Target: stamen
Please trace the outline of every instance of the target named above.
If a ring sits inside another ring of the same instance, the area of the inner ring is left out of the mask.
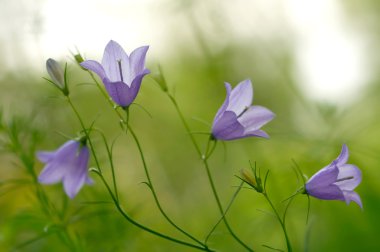
[[[243,111],[237,116],[237,118],[241,117],[249,108],[250,107],[245,107]]]
[[[355,177],[351,176],[348,176],[350,177],[346,177],[339,179],[337,179],[336,182],[339,182],[352,179]]]
[[[119,68],[119,70],[122,83],[123,81],[123,77],[121,63],[121,59],[119,60],[117,60]]]

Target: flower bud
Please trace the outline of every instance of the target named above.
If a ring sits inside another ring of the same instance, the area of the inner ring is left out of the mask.
[[[58,63],[58,62],[53,59],[49,58],[46,62],[46,68],[49,75],[55,84],[61,89],[63,89],[65,85],[64,82],[64,73],[61,67]]]
[[[57,87],[67,96],[69,92],[68,91],[68,90],[65,77],[66,67],[64,71],[59,64],[59,63],[53,59],[49,58],[46,62],[46,68],[48,73],[52,80],[51,82]]]
[[[240,179],[249,185],[256,191],[259,193],[264,193],[265,191],[265,181],[263,185],[260,173],[260,171],[257,175],[256,168],[252,168],[252,172],[249,171],[245,169],[243,169],[240,171],[241,177],[239,177]]]
[[[254,187],[258,186],[257,185],[255,178],[254,178],[252,173],[245,169],[241,169],[240,172],[241,176],[244,181],[245,182]]]

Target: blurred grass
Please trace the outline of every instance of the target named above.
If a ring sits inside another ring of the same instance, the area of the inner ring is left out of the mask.
[[[364,212],[354,204],[346,206],[344,202],[311,200],[310,224],[305,224],[307,204],[306,197],[298,196],[290,208],[287,223],[291,240],[296,251],[376,251],[380,249],[377,236],[380,222],[379,151],[379,114],[380,76],[374,76],[355,102],[345,107],[319,103],[304,98],[293,78],[292,48],[289,44],[274,40],[253,42],[233,41],[217,52],[194,54],[185,47],[178,47],[176,52],[159,62],[162,66],[171,92],[173,92],[193,131],[210,131],[210,127],[195,118],[211,123],[215,114],[225,97],[224,80],[234,85],[246,78],[252,79],[254,87],[254,103],[268,107],[276,113],[276,119],[263,128],[272,136],[270,140],[251,138],[226,143],[226,151],[220,143],[210,161],[211,167],[222,202],[226,205],[239,183],[235,177],[241,168],[248,168],[250,160],[263,170],[269,169],[268,192],[278,207],[283,208],[281,201],[289,196],[300,186],[293,171],[292,158],[309,177],[338,156],[342,143],[346,143],[350,150],[349,163],[357,164],[363,173],[363,181],[357,190],[363,200]],[[136,101],[150,113],[151,117],[136,105],[131,108],[131,123],[140,138],[158,195],[165,209],[180,226],[202,239],[218,219],[218,213],[204,169],[169,100],[152,79],[147,76]],[[77,85],[90,82],[89,76],[72,63],[69,67],[70,86],[73,100],[88,125],[95,120],[95,125],[103,130],[110,141],[117,138],[114,155],[122,202],[129,213],[141,222],[165,233],[180,237],[160,216],[147,187],[140,182],[145,181],[142,164],[132,139],[121,134],[117,118],[93,84]],[[105,189],[94,175],[95,185],[84,187],[77,197],[69,203],[69,226],[81,242],[84,251],[190,251],[137,229],[123,220],[110,204],[90,204],[91,201],[109,201]],[[56,89],[40,78],[47,73],[25,72],[6,74],[0,78],[0,85],[3,91],[0,95],[4,116],[8,121],[15,115],[31,119],[24,127],[35,127],[44,133],[44,140],[38,145],[38,149],[54,149],[65,141],[57,131],[74,137],[80,127],[71,111]],[[7,251],[24,242],[43,234],[48,222],[41,214],[31,186],[26,185],[0,196],[0,250]],[[260,195],[250,190],[242,190],[227,217],[240,237],[258,251],[269,251],[263,244],[278,248],[285,248],[285,242],[279,225],[273,217],[266,213],[270,208]],[[1,157],[0,174],[2,180],[26,177],[16,158],[4,152]],[[221,224],[211,239],[210,246],[221,251],[242,251]],[[21,247],[21,251],[67,251],[55,234]],[[65,198],[60,185],[44,186],[49,196],[60,206]],[[100,138],[95,135],[95,145],[108,178],[110,174],[106,154]],[[196,138],[204,149],[208,137],[197,134]],[[148,57],[149,68],[154,70],[158,62],[151,62]],[[35,169],[40,172],[42,165],[38,162]]]

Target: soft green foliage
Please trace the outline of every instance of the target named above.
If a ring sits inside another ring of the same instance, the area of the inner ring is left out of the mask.
[[[354,203],[348,207],[343,203],[312,200],[310,223],[306,225],[306,198],[298,197],[289,210],[287,221],[290,237],[297,251],[307,246],[308,251],[333,251],[337,248],[345,248],[350,251],[375,248],[378,242],[371,237],[376,233],[378,202],[377,168],[380,163],[376,155],[378,118],[374,116],[373,108],[379,105],[375,98],[379,93],[375,86],[370,86],[371,92],[360,101],[345,109],[321,106],[294,95],[294,83],[284,82],[282,74],[277,77],[255,69],[259,60],[253,49],[244,63],[251,69],[241,69],[245,74],[234,74],[233,67],[229,64],[212,65],[213,60],[192,57],[183,52],[181,62],[174,61],[163,64],[170,91],[176,89],[176,97],[194,131],[208,132],[210,128],[194,118],[211,122],[216,109],[224,98],[221,73],[229,73],[223,79],[234,80],[247,75],[255,80],[255,99],[276,112],[278,118],[266,128],[271,136],[271,140],[247,139],[226,143],[226,150],[219,144],[210,160],[212,170],[222,201],[226,205],[240,181],[233,176],[239,174],[240,169],[250,167],[249,160],[256,162],[258,167],[271,170],[266,189],[280,209],[286,205],[280,202],[299,188],[291,159],[295,160],[305,174],[310,175],[328,163],[337,153],[342,142],[349,144],[351,151],[350,162],[357,164],[364,172],[364,181],[358,190],[364,202],[364,213]],[[202,237],[219,218],[204,171],[179,120],[165,95],[152,79],[145,79],[138,101],[153,117],[148,116],[145,111],[136,106],[131,106],[131,123],[139,134],[158,194],[164,207],[171,216],[198,237]],[[120,217],[111,205],[102,184],[96,179],[95,185],[87,187],[69,204],[59,185],[43,187],[55,204],[69,207],[65,211],[68,226],[85,251],[108,249],[140,251],[151,251],[154,243],[155,251],[179,250],[178,246],[145,233],[131,226]],[[136,218],[170,234],[176,234],[159,216],[148,189],[145,184],[140,160],[131,139],[120,134],[118,119],[93,85],[75,85],[75,83],[88,82],[88,76],[72,64],[69,68],[74,100],[89,125],[94,119],[97,127],[103,128],[109,139],[115,139],[114,156],[120,196],[128,211]],[[2,156],[2,176],[5,181],[25,178],[22,168],[28,168],[36,143],[40,149],[53,148],[66,140],[58,131],[73,136],[79,126],[73,114],[68,113],[66,105],[54,88],[29,81],[28,85],[35,85],[35,94],[12,105],[13,110],[3,108],[3,125],[8,125],[12,135],[18,131],[29,136],[22,139],[28,159],[19,161],[8,154]],[[1,197],[1,225],[2,245],[4,249],[24,244],[26,250],[38,249],[43,251],[59,245],[60,241],[54,233],[59,227],[41,214],[32,192],[32,186],[25,182],[12,190],[3,183],[1,189],[8,194]],[[236,227],[241,237],[260,250],[265,251],[261,243],[277,248],[285,248],[280,227],[273,217],[266,213],[271,209],[256,192],[243,189],[228,214],[232,226]],[[238,251],[222,224],[211,238],[211,244],[225,251]],[[17,152],[2,133],[2,148]],[[37,142],[40,134],[34,133],[33,127],[44,128],[44,142]],[[207,136],[197,135],[197,140],[205,147]],[[33,110],[38,112],[38,121],[30,119]],[[24,89],[20,88],[6,94],[15,96]],[[95,144],[97,148],[103,148],[100,136]],[[100,160],[107,164],[106,151]],[[228,59],[229,55],[217,55],[215,57]],[[42,165],[36,164],[34,169],[39,172]],[[234,49],[234,56],[240,53],[238,49]],[[23,81],[13,77],[12,82]],[[111,175],[109,170],[105,170],[107,177]],[[308,125],[299,125],[300,120]]]
[[[311,200],[311,213],[306,224],[307,200],[305,196],[297,196],[288,210],[286,221],[288,232],[294,251],[376,251],[380,249],[377,235],[380,222],[379,154],[380,118],[377,111],[380,105],[380,76],[374,76],[356,100],[344,107],[314,102],[304,97],[292,77],[293,67],[290,47],[279,42],[256,44],[235,41],[216,53],[205,53],[198,57],[182,48],[173,48],[178,53],[159,62],[148,61],[148,68],[154,70],[159,63],[165,76],[165,83],[170,93],[174,94],[202,149],[206,148],[208,136],[196,132],[209,132],[211,122],[225,95],[224,81],[235,83],[245,78],[252,78],[255,92],[255,102],[269,108],[276,113],[276,119],[264,128],[271,136],[270,140],[252,138],[218,144],[209,162],[222,203],[226,207],[241,181],[234,176],[240,174],[240,169],[250,169],[250,161],[263,171],[270,170],[265,190],[278,210],[283,213],[286,203],[281,202],[302,186],[302,181],[294,172],[293,159],[306,175],[310,176],[336,157],[343,142],[350,147],[350,163],[356,164],[363,171],[363,181],[356,191],[362,196],[364,211],[354,204],[347,207],[344,202]],[[74,137],[80,126],[60,92],[39,77],[47,73],[31,72],[24,75],[9,74],[0,78],[1,95],[0,130],[0,251],[45,251],[193,251],[149,234],[129,224],[116,211],[102,183],[95,174],[91,174],[95,181],[94,185],[85,187],[72,202],[63,194],[61,185],[36,186],[35,177],[43,166],[35,160],[35,149],[54,149],[66,140],[65,134]],[[202,241],[218,219],[219,215],[204,168],[169,99],[153,78],[145,78],[135,104],[130,107],[130,122],[139,136],[157,193],[163,207],[177,223]],[[140,222],[172,236],[185,239],[185,237],[172,228],[159,213],[148,188],[139,155],[131,137],[122,134],[118,119],[87,73],[71,62],[67,69],[72,99],[87,124],[102,129],[110,144],[115,140],[113,154],[120,199],[127,212]],[[267,247],[286,249],[280,225],[271,213],[271,208],[262,196],[253,190],[243,188],[236,198],[227,215],[229,222],[242,239],[258,251],[270,251]],[[210,239],[210,246],[220,251],[245,251],[232,240],[224,225],[219,225]],[[94,133],[95,144],[105,176],[110,182],[112,175],[101,136]],[[377,46],[374,56],[380,53]],[[96,166],[93,159],[90,167]]]

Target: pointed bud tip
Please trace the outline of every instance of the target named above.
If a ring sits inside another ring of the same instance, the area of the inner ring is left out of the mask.
[[[69,93],[66,83],[65,77],[66,71],[66,66],[64,70],[59,63],[55,60],[51,58],[49,58],[46,62],[46,68],[49,75],[52,80],[49,82],[51,82],[58,88],[62,91],[66,97]]]
[[[46,68],[49,75],[52,79],[54,83],[62,89],[63,89],[64,85],[64,73],[61,67],[58,62],[51,58],[49,58],[46,62]]]
[[[257,184],[255,179],[252,174],[252,173],[245,169],[241,169],[240,172],[241,175],[243,180],[247,183],[251,185],[252,186],[256,187]]]

